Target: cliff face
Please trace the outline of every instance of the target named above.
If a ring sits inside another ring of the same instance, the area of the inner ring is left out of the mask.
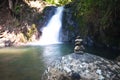
[[[119,6],[120,1],[118,0],[112,1],[114,0],[108,0],[104,1],[104,0],[99,1],[89,0],[73,0],[73,2],[67,5],[66,4],[67,9],[71,9],[68,11],[70,11],[72,16],[72,20],[74,21],[74,25],[73,26],[71,21],[71,23],[67,23],[68,30],[69,30],[74,33],[75,32],[79,33],[85,40],[89,38],[89,39],[93,40],[95,46],[96,45],[101,44],[109,47],[110,45],[110,47],[114,46],[115,47],[120,48],[120,26],[119,28],[120,22],[120,8],[119,10],[120,4]],[[69,17],[71,16],[67,17],[65,18],[71,18]]]

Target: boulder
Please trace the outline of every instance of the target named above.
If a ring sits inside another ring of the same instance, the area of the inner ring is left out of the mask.
[[[47,71],[46,69],[42,77],[42,80],[119,80],[120,78],[120,62],[117,62],[119,63],[109,60],[105,59],[101,57],[87,53],[85,53],[82,55],[76,54],[74,53],[72,54],[58,58],[48,66]]]

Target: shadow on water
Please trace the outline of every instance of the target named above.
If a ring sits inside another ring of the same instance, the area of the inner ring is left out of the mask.
[[[113,60],[117,57],[118,57],[119,54],[120,56],[120,51],[119,50],[109,49],[111,48],[107,48],[93,47],[86,47],[85,52],[89,53],[103,57],[108,59]]]

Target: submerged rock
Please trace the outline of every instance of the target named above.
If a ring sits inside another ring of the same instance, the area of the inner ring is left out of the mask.
[[[119,80],[120,78],[120,63],[115,62],[102,58],[101,57],[86,53],[83,54],[83,55],[72,53],[74,54],[69,55],[59,58],[52,63],[48,68],[43,75],[42,80]]]

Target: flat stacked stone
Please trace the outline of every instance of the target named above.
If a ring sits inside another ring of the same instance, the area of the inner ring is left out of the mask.
[[[85,53],[82,55],[77,54],[73,53],[74,54],[69,55],[59,58],[52,63],[51,64],[48,68],[43,75],[42,80],[120,80],[120,62],[115,62],[105,59],[101,57],[97,56],[87,53]]]

